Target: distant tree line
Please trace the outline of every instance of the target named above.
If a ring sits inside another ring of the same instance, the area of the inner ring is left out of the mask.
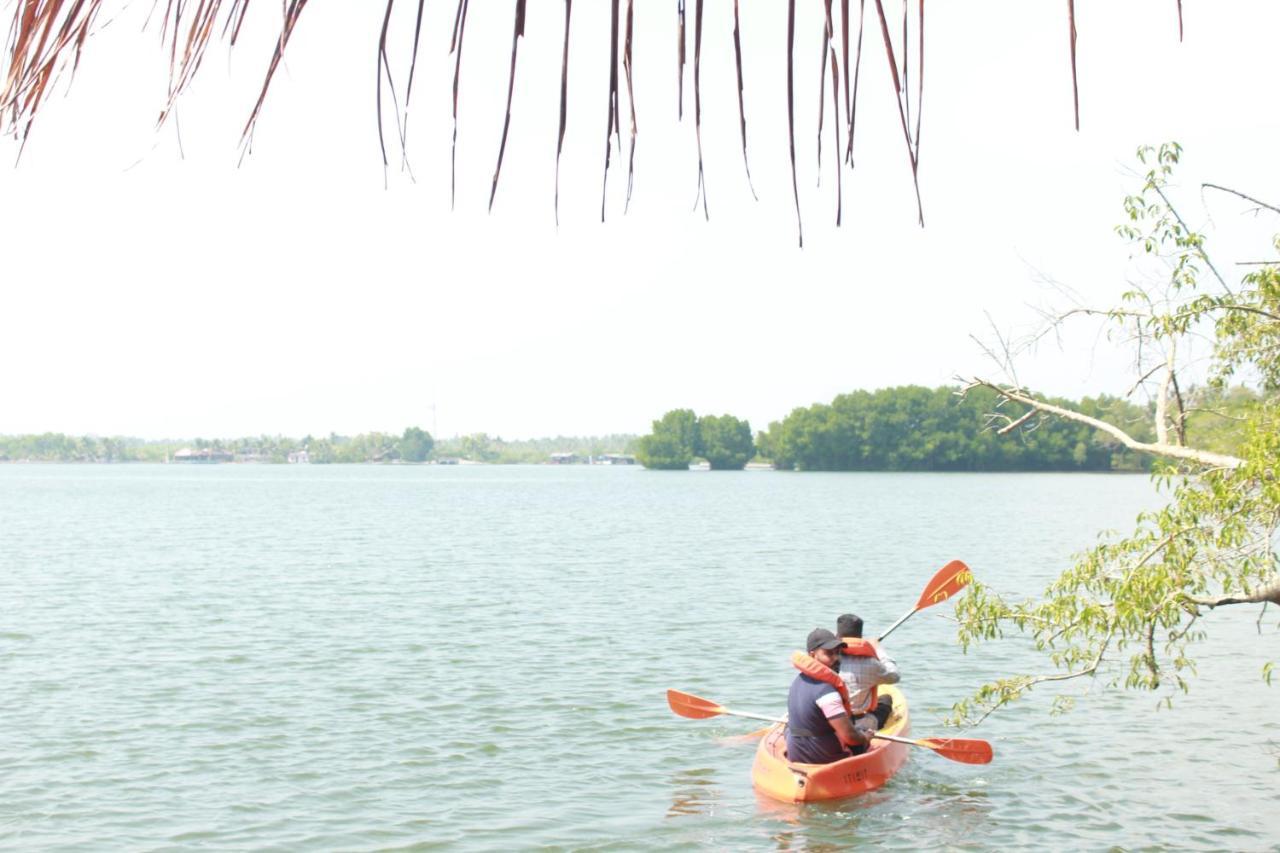
[[[858,391],[837,396],[831,403],[798,408],[757,437],[760,452],[781,468],[814,471],[1085,471],[1138,470],[1144,464],[1120,444],[1086,426],[1062,420],[1046,420],[1035,429],[1019,431],[1020,441],[1000,436],[996,394],[976,388],[961,398],[954,387],[899,386],[870,392]],[[1149,418],[1142,407],[1106,396],[1074,402],[1054,399],[1054,403],[1095,415],[1106,414],[1109,419],[1145,424]]]
[[[995,392],[979,387],[960,397],[955,387],[899,386],[872,391],[857,391],[837,396],[832,402],[798,408],[751,439],[747,422],[729,415],[699,418],[691,409],[675,409],[653,422],[652,432],[639,440],[637,457],[647,468],[686,469],[695,458],[707,459],[712,469],[740,469],[755,455],[783,470],[824,471],[1144,471],[1150,463],[1112,437],[1084,425],[1060,419],[1046,419],[1023,426],[1015,441],[997,434],[1002,422]],[[1243,439],[1230,413],[1256,404],[1257,394],[1243,387],[1225,391],[1203,388],[1189,390],[1186,429],[1201,445],[1227,453]],[[1139,441],[1151,441],[1151,407],[1106,395],[1074,401],[1047,397],[1049,402],[1124,426]]]
[[[637,445],[637,459],[647,468],[663,470],[687,470],[696,457],[708,461],[712,470],[740,470],[757,454],[748,422],[730,415],[699,417],[690,409],[675,409],[652,423],[652,432],[640,439]]]
[[[0,461],[63,462],[164,462],[183,448],[218,451],[229,454],[241,462],[286,463],[291,455],[304,450],[312,463],[389,462],[423,462],[431,457],[434,441],[431,435],[418,427],[410,427],[400,436],[375,432],[350,437],[332,434],[326,438],[270,436],[245,437],[232,439],[148,440],[125,437],[70,436],[58,433],[49,433],[0,437]]]
[[[57,462],[163,462],[182,449],[223,451],[244,462],[285,463],[290,455],[305,450],[311,464],[372,463],[417,463],[435,460],[463,460],[496,464],[545,463],[553,452],[569,452],[584,457],[613,453],[634,454],[638,436],[626,434],[585,437],[563,437],[510,441],[480,433],[436,441],[430,433],[414,425],[399,435],[377,432],[348,436],[332,433],[326,437],[257,436],[232,439],[148,440],[120,437],[71,436],[58,433],[0,436],[0,461]]]
[[[780,468],[816,471],[1136,471],[1148,469],[1150,460],[1131,451],[1114,438],[1082,424],[1060,419],[1035,420],[1016,432],[1016,441],[997,433],[1004,424],[995,392],[979,387],[960,397],[954,387],[899,386],[870,392],[858,391],[837,396],[831,403],[798,408],[757,436],[758,451]],[[1232,419],[1219,413],[1251,406],[1257,395],[1243,387],[1224,391],[1202,388],[1187,392],[1189,416],[1184,428],[1206,446],[1227,450],[1240,442]],[[1075,401],[1044,397],[1048,402],[1123,426],[1138,441],[1151,441],[1151,407],[1104,395]]]
[[[830,403],[798,408],[753,437],[747,421],[730,415],[699,417],[690,409],[674,409],[653,422],[649,436],[620,434],[592,437],[560,437],[510,441],[480,433],[436,441],[427,431],[411,426],[400,435],[377,432],[297,438],[267,435],[232,439],[149,440],[127,437],[72,436],[59,433],[0,436],[0,461],[67,462],[162,462],[184,448],[224,451],[241,461],[284,463],[292,453],[305,450],[312,463],[376,463],[460,460],[498,464],[545,463],[553,452],[570,452],[584,457],[615,453],[634,454],[644,466],[657,469],[687,469],[692,461],[703,459],[715,470],[740,470],[753,458],[770,461],[780,469],[814,471],[1081,471],[1146,470],[1147,462],[1108,435],[1060,418],[1026,424],[1013,438],[995,433],[1002,424],[994,392],[976,387],[961,398],[954,387],[901,386],[839,395]],[[1234,453],[1244,439],[1243,416],[1258,404],[1258,394],[1244,387],[1225,389],[1206,387],[1186,391],[1182,431],[1198,446],[1221,453]],[[1074,402],[1051,397],[1048,401],[1123,426],[1134,439],[1151,441],[1151,408],[1106,395]]]

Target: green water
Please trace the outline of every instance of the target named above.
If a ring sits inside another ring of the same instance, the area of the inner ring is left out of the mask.
[[[907,610],[935,569],[957,556],[1003,591],[1037,590],[1103,527],[1122,528],[1156,499],[1147,480],[1134,476],[661,473],[620,468],[36,466],[0,467],[0,849],[385,849],[389,848],[832,849],[851,847],[1280,849],[1280,692],[1260,683],[1262,662],[1280,656],[1274,614],[1258,633],[1255,609],[1212,612],[1193,695],[1158,713],[1153,696],[1094,690],[1071,716],[1051,718],[1044,694],[990,720],[976,733],[995,742],[996,762],[983,768],[950,763],[922,750],[886,788],[852,801],[801,807],[768,804],[750,786],[752,746],[725,740],[753,728],[744,720],[687,721],[669,713],[663,690],[678,686],[745,710],[779,713],[792,673],[786,658],[810,629],[851,608],[880,629]],[[1012,672],[1026,657],[1017,641],[960,654],[943,605],[914,617],[891,638],[918,734],[935,733],[950,704],[987,678]]]

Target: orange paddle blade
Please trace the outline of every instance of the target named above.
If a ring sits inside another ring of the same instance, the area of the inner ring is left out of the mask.
[[[972,764],[989,764],[993,759],[993,750],[991,744],[985,740],[956,738],[951,739],[933,738],[926,738],[915,741],[920,745],[933,750],[940,755],[958,762]]]
[[[960,560],[953,560],[946,565],[932,578],[923,591],[916,605],[916,610],[922,609],[945,600],[961,590],[971,582],[972,574],[968,566]]]
[[[725,708],[709,700],[670,688],[667,692],[667,699],[672,711],[681,716],[692,719],[703,719],[718,716],[725,713]]]

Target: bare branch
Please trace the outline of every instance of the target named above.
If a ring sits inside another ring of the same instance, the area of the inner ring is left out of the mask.
[[[1155,428],[1158,444],[1168,444],[1167,406],[1173,373],[1173,360],[1171,356],[1165,363],[1165,372],[1156,401],[1155,414]]]
[[[1232,194],[1265,208],[1269,209],[1280,214],[1280,207],[1275,206],[1258,200],[1248,195],[1233,189],[1211,183],[1201,183],[1202,189],[1214,189]]]
[[[996,431],[996,435],[1004,435],[1014,430],[1036,415],[1036,409],[1030,409],[1016,420],[1012,420],[1005,426]]]
[[[1007,399],[1026,405],[1036,410],[1088,425],[1116,438],[1125,446],[1135,451],[1163,457],[1183,460],[1199,464],[1234,469],[1243,464],[1243,460],[1235,456],[1173,445],[1161,442],[1152,443],[1138,441],[1120,428],[1095,418],[1036,399],[1013,388],[1002,387],[989,381],[975,378],[969,381],[964,390],[974,387],[985,387],[995,391]]]
[[[1213,597],[1185,596],[1185,600],[1198,605],[1214,608],[1221,606],[1239,604],[1275,603],[1280,605],[1280,576],[1276,576],[1253,592],[1241,595],[1225,595]]]

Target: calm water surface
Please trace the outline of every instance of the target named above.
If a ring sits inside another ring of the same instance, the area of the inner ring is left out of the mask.
[[[995,742],[997,761],[985,768],[954,764],[921,750],[884,790],[832,805],[779,807],[755,796],[749,778],[753,746],[729,739],[753,728],[748,720],[684,721],[665,707],[665,688],[684,688],[747,711],[781,712],[792,673],[787,657],[810,629],[854,609],[874,633],[910,608],[930,574],[954,557],[1005,592],[1036,592],[1103,528],[1124,528],[1157,498],[1141,476],[667,473],[612,467],[0,466],[0,847],[16,849],[380,849],[408,847],[622,849],[1038,848],[1280,850],[1280,693],[1259,681],[1264,660],[1279,657],[1274,615],[1258,633],[1254,611],[1222,610],[1202,620],[1212,632],[1192,695],[1157,713],[1155,696],[1095,690],[1067,717],[1050,717],[1045,694],[990,719],[976,733]],[[917,615],[891,638],[919,734],[941,732],[940,717],[984,679],[1015,672],[1028,659],[1017,640],[961,654],[944,605]]]

